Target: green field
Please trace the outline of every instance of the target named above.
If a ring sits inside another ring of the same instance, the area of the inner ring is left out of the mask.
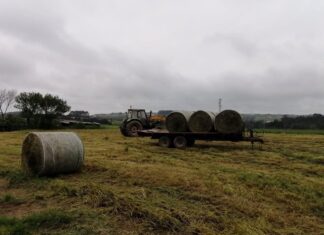
[[[285,134],[306,134],[310,135],[311,134],[320,135],[324,135],[324,130],[310,129],[257,129],[254,131],[261,133],[268,133]]]
[[[22,141],[27,132],[0,133],[0,234],[146,234],[323,234],[324,228],[324,135],[306,133],[302,134],[266,133],[264,137],[266,141],[262,149],[252,150],[248,143],[216,142],[198,142],[195,147],[184,150],[157,147],[156,141],[147,138],[123,138],[117,129],[76,130],[84,142],[86,153],[85,166],[82,172],[49,178],[33,178],[24,175],[20,168],[20,154]]]

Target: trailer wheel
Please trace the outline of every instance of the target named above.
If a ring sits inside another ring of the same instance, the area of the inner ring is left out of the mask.
[[[187,146],[190,147],[194,146],[195,142],[195,139],[194,138],[191,138],[187,139]]]
[[[159,139],[159,145],[162,147],[167,147],[167,148],[171,147],[172,143],[170,138],[167,136],[161,136]]]
[[[185,148],[187,145],[187,139],[183,136],[176,136],[173,141],[174,146],[177,148]]]

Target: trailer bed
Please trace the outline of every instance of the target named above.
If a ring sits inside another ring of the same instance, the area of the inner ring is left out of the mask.
[[[146,130],[138,131],[138,135],[142,137],[150,137],[153,139],[159,139],[159,144],[164,147],[170,147],[173,145],[179,148],[183,148],[187,146],[192,146],[196,140],[217,141],[230,141],[235,142],[242,141],[249,142],[253,145],[255,143],[260,143],[260,144],[264,143],[263,139],[255,135],[254,131],[249,131],[247,135],[243,132],[238,134],[224,134],[213,132],[168,132],[167,130],[155,129]]]

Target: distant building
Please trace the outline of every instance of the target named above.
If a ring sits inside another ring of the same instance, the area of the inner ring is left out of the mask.
[[[90,115],[88,111],[71,111],[67,116],[68,118],[78,120],[89,119],[90,117]]]

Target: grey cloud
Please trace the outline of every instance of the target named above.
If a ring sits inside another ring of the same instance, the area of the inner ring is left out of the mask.
[[[1,76],[10,78],[24,74],[31,73],[33,72],[32,68],[32,64],[25,60],[23,60],[18,56],[12,55],[11,51],[7,51],[2,49],[0,49],[0,70]]]
[[[258,45],[256,41],[253,41],[246,38],[242,35],[236,34],[220,33],[216,33],[212,35],[206,38],[205,37],[204,43],[221,44],[228,45],[234,50],[245,56],[253,56],[258,50]]]
[[[262,112],[269,113],[273,112],[280,113],[290,113],[292,109],[296,113],[311,113],[311,111],[315,106],[317,110],[321,110],[322,105],[324,104],[323,83],[323,74],[311,68],[295,68],[291,71],[272,69],[270,69],[261,73],[247,74],[232,73],[223,75],[222,79],[217,80],[214,85],[216,87],[223,87],[219,94],[227,102],[237,109],[243,112]],[[232,83],[225,81],[237,81]]]
[[[80,4],[75,8],[73,4],[61,1],[54,3],[47,1],[32,1],[26,8],[18,0],[10,3],[0,3],[0,88],[15,89],[22,91],[33,91],[48,92],[62,96],[75,109],[86,109],[93,113],[98,112],[125,111],[129,105],[155,110],[164,109],[197,109],[218,110],[218,98],[223,97],[223,108],[233,108],[243,112],[304,113],[323,112],[324,98],[324,68],[323,61],[324,35],[308,28],[306,32],[313,31],[313,37],[299,37],[283,33],[277,20],[269,19],[276,26],[271,33],[260,30],[260,35],[242,31],[239,24],[228,27],[213,22],[228,16],[219,11],[217,15],[212,10],[215,4],[211,1],[204,6],[204,15],[196,15],[195,8],[199,8],[199,4],[191,2],[188,9],[177,6],[177,12],[183,12],[181,21],[165,17],[174,17],[168,12],[163,12],[164,8],[154,9],[161,17],[152,18],[152,22],[140,21],[136,26],[142,34],[136,34],[132,28],[133,22],[128,22],[127,11],[112,12],[105,2],[97,3],[108,11],[103,13],[95,7],[91,8],[93,14]],[[247,14],[244,19],[259,29],[270,22],[256,22]],[[159,40],[159,31],[153,25],[163,25],[163,40]],[[277,16],[284,22],[289,11]],[[114,22],[107,16],[121,13]],[[263,4],[248,1],[257,8]],[[220,3],[224,10],[229,5]],[[298,35],[302,35],[302,29],[298,29]],[[75,22],[83,26],[77,28]],[[81,17],[86,12],[89,16]],[[136,21],[136,17],[132,17],[132,21]],[[148,14],[144,20],[152,15]]]

